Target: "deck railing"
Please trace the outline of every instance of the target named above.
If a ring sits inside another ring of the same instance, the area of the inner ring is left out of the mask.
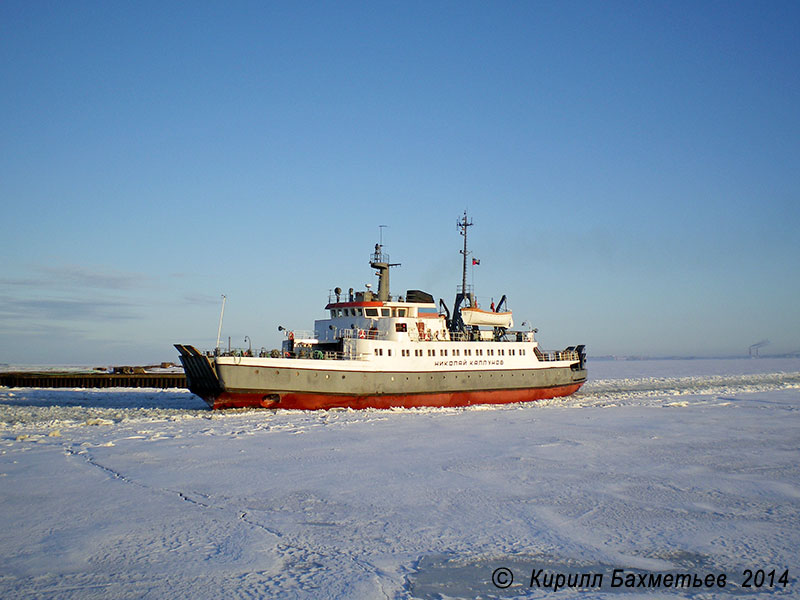
[[[552,351],[544,352],[537,350],[536,354],[540,361],[565,361],[580,360],[579,353],[574,350]]]
[[[206,356],[239,357],[305,358],[335,360],[363,360],[372,355],[358,354],[352,351],[333,351],[315,349],[313,344],[303,344],[301,340],[316,340],[317,336],[311,331],[294,331],[295,347],[291,354],[278,349],[268,350],[263,347],[258,350],[240,348],[220,349],[206,352]],[[441,332],[422,338],[416,328],[409,328],[408,333],[411,342],[534,342],[532,333],[528,331],[513,331],[498,339],[484,339],[472,332]],[[395,337],[390,332],[373,329],[348,329],[337,329],[333,333],[334,339],[351,340],[355,339],[376,340],[388,340]],[[563,350],[543,351],[536,347],[532,350],[539,361],[581,361],[581,356],[577,349],[570,347]],[[346,350],[354,348],[351,343],[342,347]]]
[[[375,329],[360,329],[356,328],[354,329],[349,328],[337,330],[336,337],[344,339],[358,339],[381,340],[388,339],[388,332]]]
[[[356,354],[357,353],[325,351],[309,349],[301,349],[292,353],[285,353],[279,350],[275,349],[269,351],[263,348],[258,351],[239,348],[231,348],[230,350],[210,351],[206,351],[204,354],[210,358],[217,357],[226,357],[247,358],[251,357],[264,358],[280,358],[295,359],[300,358],[326,360],[365,360],[369,355],[364,353]]]

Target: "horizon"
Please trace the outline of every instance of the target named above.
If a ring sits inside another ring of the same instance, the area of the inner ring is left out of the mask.
[[[227,297],[222,338],[236,346],[281,347],[278,326],[307,331],[323,313],[329,290],[376,284],[366,258],[379,238],[398,267],[391,272],[394,294],[421,288],[450,306],[461,277],[461,242],[455,224],[466,208],[473,222],[469,250],[482,262],[468,272],[483,305],[505,294],[518,322],[530,322],[545,350],[585,344],[590,356],[739,356],[761,340],[772,340],[764,357],[800,353],[800,109],[800,4],[789,2],[758,4],[689,3],[451,4],[289,5],[253,3],[186,5],[39,5],[14,0],[0,4],[0,74],[8,91],[0,100],[0,189],[7,231],[0,241],[0,364],[146,364],[177,359],[174,342],[214,348],[222,293]]]

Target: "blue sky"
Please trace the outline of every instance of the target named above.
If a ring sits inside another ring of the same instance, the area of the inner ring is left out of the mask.
[[[0,4],[0,195],[4,228],[0,241],[0,363],[148,363],[175,358],[174,341],[210,347],[215,343],[221,293],[228,296],[222,339],[272,348],[280,343],[277,325],[310,330],[335,286],[360,288],[376,280],[367,263],[383,223],[386,249],[400,266],[392,272],[393,293],[421,287],[451,304],[460,275],[456,220],[466,207],[474,220],[469,245],[482,264],[474,269],[477,293],[486,303],[507,293],[517,320],[534,323],[547,349],[585,342],[593,355],[742,355],[752,343],[769,338],[772,353],[800,351],[800,6],[795,2],[362,2],[322,3],[213,2],[8,2]]]

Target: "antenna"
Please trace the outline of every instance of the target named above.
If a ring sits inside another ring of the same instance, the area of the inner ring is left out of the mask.
[[[220,317],[219,322],[217,339],[216,344],[216,348],[218,354],[219,352],[219,346],[220,342],[221,330],[223,319],[226,297],[223,293],[221,296],[222,300],[222,304]]]
[[[383,229],[388,227],[388,225],[379,225],[379,243],[382,247],[382,239]]]
[[[460,234],[464,237],[464,248],[460,252],[463,256],[462,287],[462,294],[466,296],[467,290],[466,285],[467,263],[467,257],[469,253],[467,246],[467,235],[468,227],[472,226],[473,222],[468,219],[466,208],[463,217],[457,221],[457,226],[460,230]]]

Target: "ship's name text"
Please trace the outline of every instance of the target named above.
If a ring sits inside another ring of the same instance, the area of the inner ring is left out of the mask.
[[[470,360],[443,360],[434,362],[434,367],[443,367],[466,366],[472,367],[485,366],[503,366],[504,362],[503,359],[472,359]]]

